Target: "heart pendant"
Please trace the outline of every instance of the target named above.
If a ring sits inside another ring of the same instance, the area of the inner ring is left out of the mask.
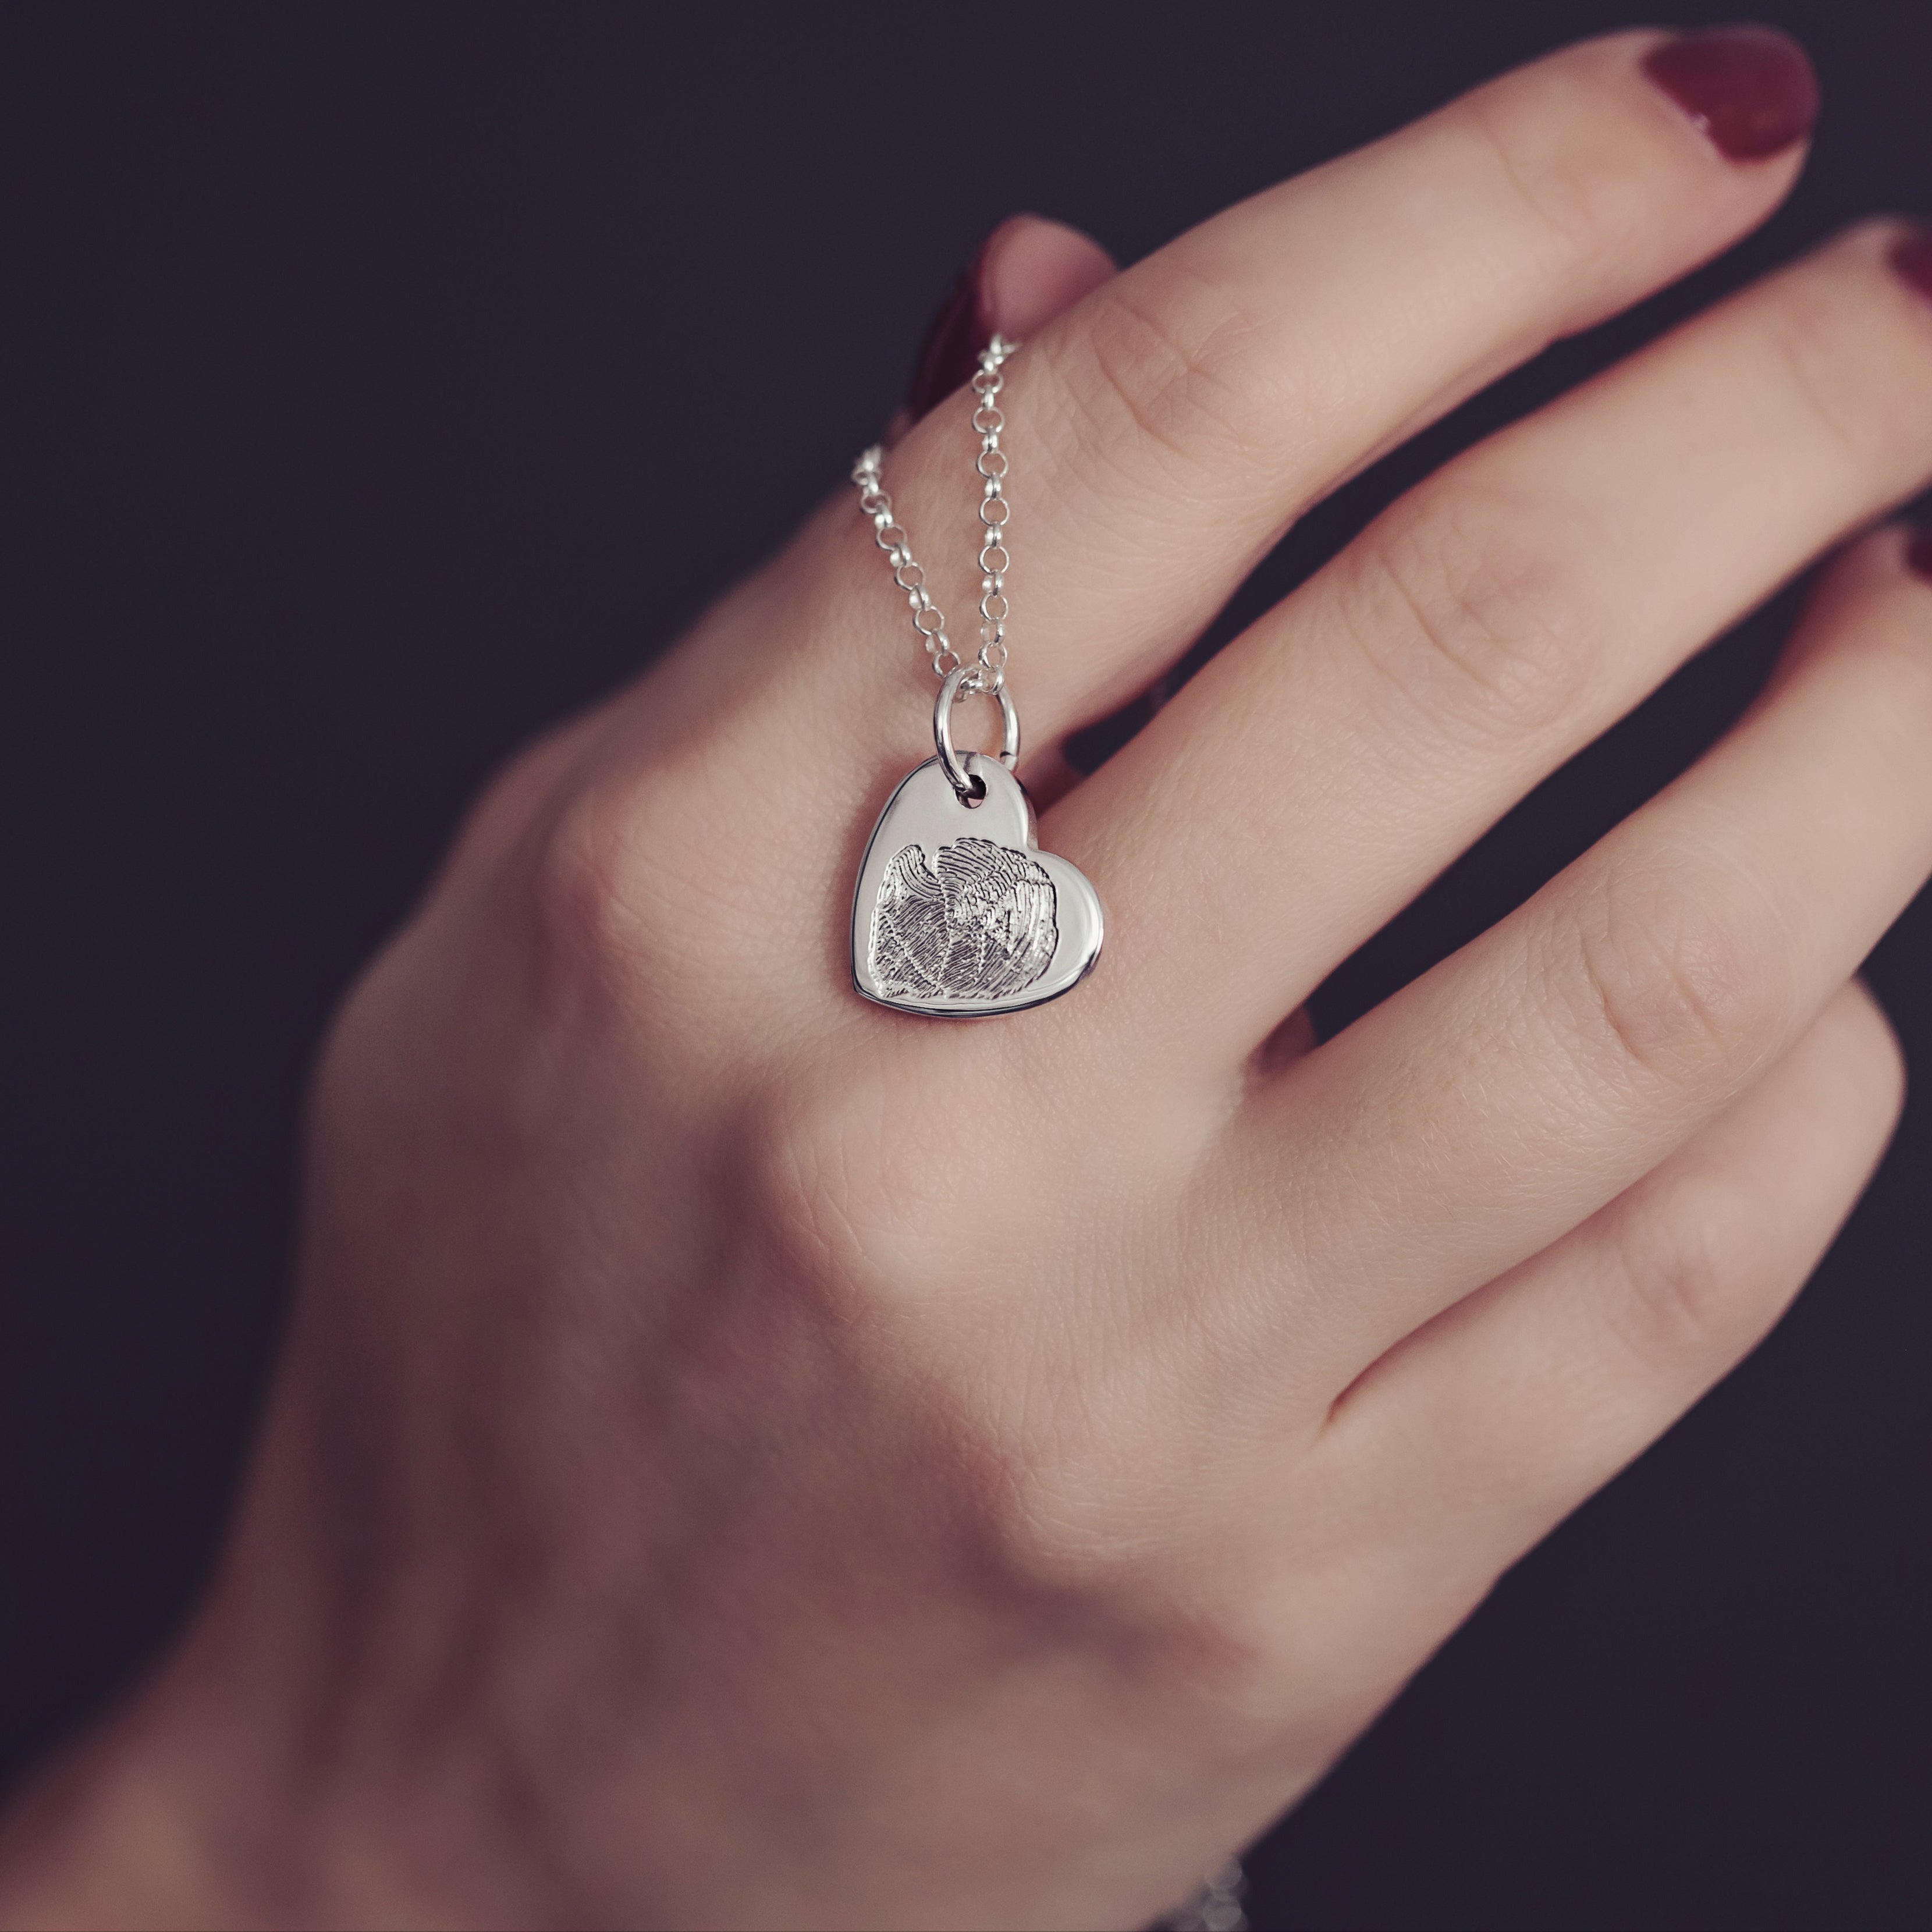
[[[991,1016],[1036,1006],[1069,992],[1096,963],[1104,934],[1102,908],[1093,886],[1070,862],[1038,849],[1033,808],[1023,787],[998,759],[974,752],[960,763],[984,790],[971,803],[961,799],[939,758],[917,766],[897,787],[875,826],[858,873],[852,918],[853,972],[856,989],[867,998],[904,1012],[934,1016]]]

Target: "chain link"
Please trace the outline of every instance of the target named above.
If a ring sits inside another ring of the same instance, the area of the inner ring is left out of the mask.
[[[1002,364],[1018,345],[997,334],[982,352],[970,385],[976,400],[970,424],[981,440],[976,467],[983,484],[976,512],[982,532],[977,561],[981,574],[980,648],[972,668],[959,688],[963,691],[995,695],[1003,689],[1008,650],[1004,635],[1009,609],[1005,584],[1010,559],[1004,535],[1010,508],[1003,489],[1008,460],[999,441],[1006,420],[997,400],[1003,387]],[[912,556],[907,531],[897,522],[891,500],[880,480],[884,451],[877,445],[861,454],[850,476],[860,491],[860,508],[874,524],[875,544],[886,556],[896,584],[907,596],[914,628],[938,676],[942,680],[968,662],[950,641],[944,616],[929,595],[924,568]]]
[[[1199,1888],[1186,1902],[1157,1923],[1156,1932],[1251,1932],[1242,1901],[1247,1887],[1245,1874],[1238,1858],[1230,1858],[1205,1879]]]

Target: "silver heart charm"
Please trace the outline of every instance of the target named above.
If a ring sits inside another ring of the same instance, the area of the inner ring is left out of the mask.
[[[852,918],[853,972],[856,989],[867,998],[902,1011],[932,1016],[992,1016],[1036,1006],[1069,992],[1096,963],[1104,935],[1102,908],[1093,886],[1070,862],[1038,850],[1034,813],[1024,788],[998,759],[973,752],[959,762],[984,793],[970,804],[961,798],[938,757],[916,767],[895,790],[872,836],[858,874]]]

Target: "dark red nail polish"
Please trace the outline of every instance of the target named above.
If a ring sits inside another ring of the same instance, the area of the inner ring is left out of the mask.
[[[1768,27],[1739,24],[1682,34],[1653,49],[1642,63],[1650,79],[1679,106],[1722,154],[1732,160],[1760,159],[1780,152],[1808,136],[1818,118],[1819,94],[1814,70],[1804,50],[1789,36]]]
[[[988,310],[983,273],[988,246],[984,243],[941,304],[930,326],[920,349],[908,400],[908,409],[915,421],[967,382],[976,367],[978,355],[994,333],[992,319]]]
[[[1932,581],[1932,524],[1927,524],[1918,530],[1909,546],[1906,554],[1907,564],[1914,572],[1929,581]]]
[[[1894,243],[1888,257],[1894,272],[1918,293],[1932,299],[1932,227],[1921,227],[1907,232]]]

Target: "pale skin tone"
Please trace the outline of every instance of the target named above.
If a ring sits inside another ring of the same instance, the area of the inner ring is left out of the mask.
[[[1900,1064],[1856,968],[1932,866],[1932,595],[1882,516],[1932,477],[1932,307],[1888,270],[1880,224],[1775,274],[1430,478],[1217,658],[1097,775],[1076,783],[1054,746],[1161,673],[1302,508],[1488,379],[1692,268],[1766,217],[1802,160],[1725,160],[1640,74],[1641,34],[1564,52],[1210,221],[1119,276],[1090,242],[1040,221],[1010,224],[988,260],[998,320],[1027,344],[1008,364],[1015,686],[1048,847],[1096,882],[1110,925],[1098,973],[1059,1004],[1000,1021],[925,1022],[857,1000],[844,953],[850,878],[874,814],[927,744],[930,688],[878,554],[844,488],[630,692],[543,740],[490,788],[423,905],[347,1002],[317,1078],[293,1328],[227,1553],[206,1605],[143,1691],[25,1795],[0,1845],[0,1919],[13,1924],[1133,1926],[1300,1796],[1519,1555],[1672,1422],[1775,1321],[1851,1207],[1896,1118]],[[1844,541],[1766,698],[1706,758],[1497,927],[1329,1042],[1296,1017],[1313,986],[1516,800],[1784,580]],[[897,442],[887,481],[946,604],[963,616],[972,439],[957,394]]]

